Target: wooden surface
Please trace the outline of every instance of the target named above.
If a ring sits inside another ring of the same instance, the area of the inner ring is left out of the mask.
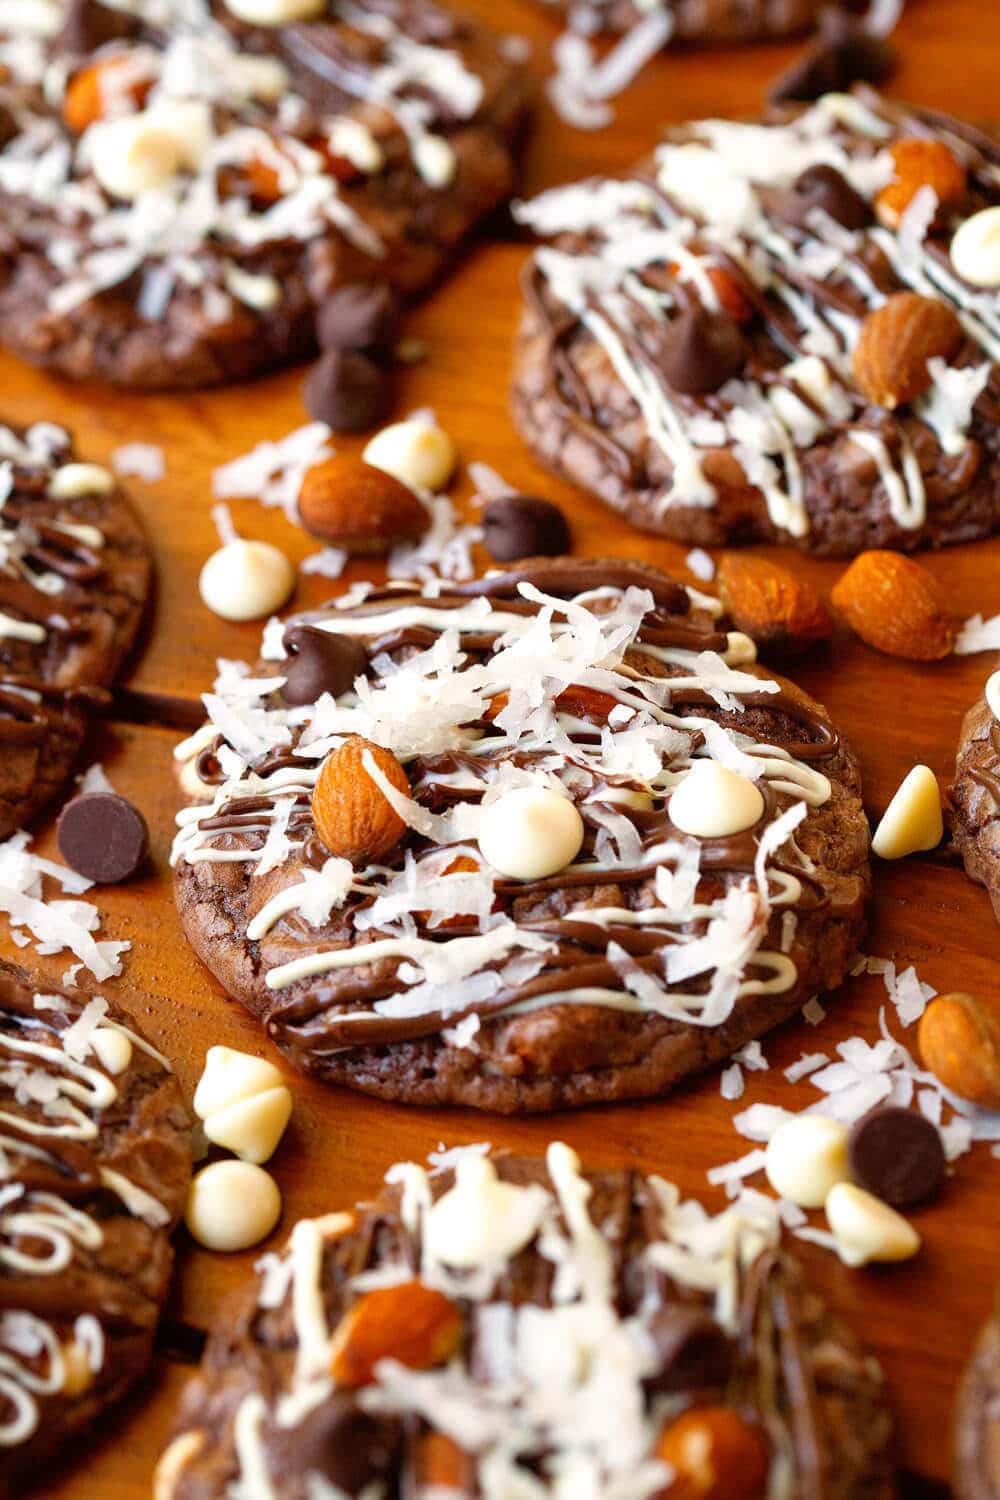
[[[216,541],[209,517],[211,469],[261,440],[282,436],[305,420],[296,371],[243,389],[180,397],[134,397],[59,384],[0,357],[0,406],[8,420],[54,419],[76,428],[87,457],[100,460],[126,441],[161,443],[169,474],[157,485],[129,481],[158,555],[159,589],[146,642],[118,707],[119,721],[101,725],[88,752],[146,812],[154,835],[149,872],[130,886],[97,894],[107,936],[131,938],[134,947],[120,981],[107,985],[175,1059],[185,1088],[194,1087],[206,1048],[216,1042],[271,1053],[250,1019],[222,994],[186,948],[173,907],[167,860],[176,803],[170,760],[178,726],[194,719],[216,657],[253,655],[259,629],[229,625],[208,614],[196,595],[197,572]],[[705,1170],[746,1150],[712,1073],[668,1100],[518,1122],[465,1113],[407,1111],[290,1077],[296,1103],[292,1124],[273,1164],[287,1207],[278,1239],[300,1215],[346,1207],[374,1190],[392,1160],[422,1157],[438,1145],[484,1140],[532,1151],[561,1136],[596,1164],[628,1164],[662,1173],[719,1206],[722,1199],[706,1187]],[[867,1339],[888,1370],[906,1470],[938,1482],[948,1476],[950,1408],[959,1369],[989,1305],[1000,1258],[1000,1164],[982,1147],[962,1160],[940,1201],[916,1216],[926,1247],[907,1267],[850,1272],[824,1251],[802,1248],[816,1281]],[[402,376],[399,410],[431,404],[459,443],[463,459],[490,462],[514,485],[558,499],[572,518],[577,553],[641,556],[682,573],[684,550],[629,531],[594,501],[540,473],[521,446],[507,416],[506,383],[523,248],[500,220],[448,285],[412,316],[410,331],[428,341],[429,359]],[[876,817],[911,764],[924,760],[946,781],[962,716],[994,663],[992,657],[959,658],[924,668],[880,656],[840,636],[795,675],[826,704],[861,754],[869,811]],[[530,190],[589,171],[623,166],[650,147],[658,124],[696,114],[753,112],[768,78],[794,51],[793,47],[664,57],[619,104],[616,127],[593,136],[560,129],[545,106],[525,164]],[[868,952],[909,964],[937,988],[987,989],[995,980],[996,927],[986,895],[940,858],[879,867]],[[893,91],[982,119],[995,110],[989,49],[982,44],[990,10],[969,0],[912,0],[898,37],[904,61]],[[107,1424],[108,1435],[74,1453],[76,1468],[40,1491],[56,1500],[133,1500],[144,1495],[186,1371],[173,1352],[163,1355],[144,1390]],[[879,979],[862,978],[847,985],[818,1031],[794,1022],[764,1043],[772,1072],[750,1076],[747,1098],[801,1107],[815,1091],[786,1084],[778,1070],[799,1056],[854,1034],[875,1038],[884,990]],[[255,1254],[221,1258],[197,1250],[182,1235],[170,1323],[175,1334],[208,1326],[223,1295],[247,1275]],[[960,613],[1000,611],[1000,539],[927,558]],[[528,0],[464,0],[469,10],[533,37],[539,66],[555,30]],[[249,500],[232,506],[242,532],[278,541],[296,559],[315,546],[284,519]],[[827,590],[841,565],[786,557]],[[327,580],[306,579],[294,604],[314,603],[335,590]],[[40,848],[53,849],[50,818],[38,825]],[[67,966],[63,956],[37,962],[52,976]],[[3,923],[0,952],[26,960],[7,938]],[[472,487],[460,474],[454,494],[467,495]]]

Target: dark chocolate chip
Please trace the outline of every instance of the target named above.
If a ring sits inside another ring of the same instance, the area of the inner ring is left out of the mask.
[[[682,312],[667,325],[658,349],[658,363],[670,387],[681,394],[699,395],[713,392],[742,370],[748,353],[744,338],[732,318],[700,309],[689,309]]]
[[[896,67],[897,53],[887,39],[867,32],[862,21],[837,7],[828,7],[821,12],[819,39],[772,83],[768,91],[768,99],[774,103],[813,102],[826,93],[847,91],[857,82],[882,83]]]
[[[294,706],[315,703],[325,691],[336,697],[349,690],[356,678],[367,671],[368,659],[365,647],[357,639],[304,625],[293,625],[286,628],[283,639],[289,658],[282,668],[286,673],[286,681],[281,691],[285,702]]]
[[[815,164],[802,172],[782,199],[782,217],[799,228],[810,229],[810,217],[815,210],[820,210],[848,230],[858,230],[871,222],[872,214],[870,205],[851,185],[837,169],[827,164]]]
[[[655,1313],[646,1328],[657,1356],[657,1373],[648,1384],[655,1392],[689,1391],[700,1388],[726,1385],[733,1365],[733,1347],[725,1332],[710,1314],[702,1308],[681,1304],[668,1304]]]
[[[397,339],[400,325],[400,311],[397,298],[390,287],[379,283],[354,283],[336,288],[321,308],[317,322],[318,339],[324,349],[385,353],[391,351]]]
[[[853,1177],[859,1185],[889,1204],[899,1207],[922,1202],[938,1192],[944,1180],[946,1164],[941,1137],[936,1127],[922,1115],[899,1107],[875,1109],[854,1124],[848,1142],[848,1160]]]
[[[530,496],[512,495],[498,498],[488,503],[483,512],[484,537],[485,545],[493,560],[507,562],[534,556],[559,556],[569,551],[571,542],[568,524],[561,510],[550,501]]]
[[[316,1407],[292,1428],[282,1428],[277,1422],[271,1425],[266,1440],[270,1469],[275,1474],[308,1472],[320,1475],[341,1494],[354,1497],[373,1489],[381,1493],[389,1476],[397,1465],[403,1432],[399,1421],[393,1417],[364,1413],[352,1392],[336,1393]]]
[[[57,825],[57,843],[62,856],[73,870],[98,884],[115,884],[131,878],[141,867],[148,851],[149,837],[147,824],[141,812],[129,801],[116,793],[94,792],[80,795],[67,804],[60,815]]]
[[[387,373],[365,354],[332,349],[323,354],[306,379],[304,390],[304,402],[311,416],[328,424],[336,433],[351,433],[366,431],[378,425],[387,414],[390,401],[390,385]]]

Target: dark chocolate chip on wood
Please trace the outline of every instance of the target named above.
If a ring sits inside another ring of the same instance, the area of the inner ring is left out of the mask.
[[[658,364],[671,389],[683,394],[698,395],[713,392],[742,370],[747,358],[747,344],[732,318],[698,309],[688,309],[672,320],[663,333],[658,352]]]
[[[114,884],[127,880],[137,873],[148,852],[149,836],[146,821],[139,809],[118,793],[94,792],[81,794],[65,806],[57,822],[57,843],[62,856],[74,871],[99,884]]]
[[[399,334],[400,312],[398,301],[390,287],[379,283],[351,283],[335,289],[320,309],[317,322],[318,340],[324,349],[385,353],[390,352]]]
[[[571,542],[568,524],[561,510],[551,502],[532,496],[511,495],[497,498],[487,504],[483,512],[484,542],[491,557],[498,562],[507,562],[533,556],[559,556],[568,552]]]
[[[328,424],[336,433],[351,433],[366,431],[378,425],[387,414],[390,400],[390,382],[386,372],[366,355],[358,352],[330,349],[323,354],[306,379],[303,399],[311,416]]]
[[[861,229],[871,221],[872,213],[870,206],[837,169],[827,164],[816,164],[803,171],[791,186],[782,201],[782,215],[789,222],[803,229],[810,229],[812,214],[818,209],[849,230]]]
[[[850,1169],[856,1182],[882,1200],[896,1207],[903,1207],[924,1201],[939,1191],[945,1177],[946,1163],[941,1137],[936,1127],[922,1115],[899,1107],[874,1110],[855,1123],[849,1136],[848,1155]]]
[[[286,628],[283,639],[288,658],[283,667],[287,677],[281,692],[285,702],[294,706],[315,703],[324,692],[337,697],[349,690],[356,678],[366,672],[368,661],[366,648],[356,639],[305,625],[293,625]]]

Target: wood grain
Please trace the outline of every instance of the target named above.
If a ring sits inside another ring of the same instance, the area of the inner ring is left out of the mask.
[[[109,935],[134,943],[122,979],[107,986],[174,1058],[185,1088],[194,1087],[207,1046],[220,1042],[272,1055],[268,1043],[240,1008],[228,1000],[187,950],[174,909],[167,863],[176,799],[172,776],[173,725],[192,718],[218,658],[254,655],[258,627],[229,625],[209,615],[197,599],[196,574],[216,542],[209,514],[212,469],[261,440],[278,438],[305,421],[297,371],[243,388],[184,397],[138,397],[61,384],[0,356],[0,404],[9,420],[53,419],[76,428],[87,457],[103,459],[126,441],[161,443],[167,456],[168,476],[156,485],[129,481],[157,553],[160,587],[147,638],[119,707],[120,720],[99,726],[87,751],[148,814],[154,840],[150,869],[129,886],[95,893]],[[669,1100],[518,1122],[470,1114],[408,1111],[293,1078],[294,1120],[273,1165],[286,1199],[282,1234],[300,1215],[346,1206],[373,1192],[389,1162],[476,1139],[535,1152],[556,1136],[567,1139],[595,1164],[627,1163],[666,1175],[718,1205],[722,1196],[707,1190],[705,1172],[746,1150],[713,1074],[687,1086]],[[941,1201],[916,1216],[926,1248],[910,1266],[850,1272],[821,1250],[802,1248],[816,1281],[865,1336],[888,1370],[905,1466],[932,1481],[947,1478],[949,1413],[960,1366],[990,1305],[1000,1242],[1000,1164],[983,1149],[961,1161]],[[519,308],[517,278],[525,252],[500,219],[453,280],[413,314],[409,329],[428,343],[429,359],[400,376],[399,410],[431,404],[459,443],[463,459],[491,463],[513,484],[558,499],[571,517],[578,554],[639,556],[684,574],[684,549],[631,532],[592,499],[542,473],[516,438],[507,415],[506,378]],[[909,767],[919,759],[947,781],[962,715],[995,662],[981,656],[922,667],[880,656],[842,632],[794,674],[829,708],[861,755],[869,810],[876,817]],[[734,53],[699,52],[659,59],[618,107],[616,128],[593,136],[563,130],[545,104],[526,162],[529,190],[582,173],[625,166],[650,146],[659,123],[705,113],[733,115],[757,109],[768,77],[796,49],[777,47]],[[996,927],[986,895],[943,858],[879,867],[868,952],[910,964],[938,988],[986,989],[995,982]],[[911,0],[899,37],[904,59],[895,92],[981,118],[995,112],[991,54],[978,44],[988,12],[970,0]],[[185,1371],[165,1357],[145,1388],[108,1422],[106,1436],[81,1449],[78,1465],[43,1486],[51,1500],[134,1500],[145,1495]],[[877,1036],[882,982],[868,977],[849,982],[819,1029],[790,1023],[764,1045],[773,1070],[750,1077],[747,1098],[797,1107],[816,1097],[807,1085],[787,1085],[778,1071],[805,1051],[833,1049],[847,1035]],[[223,1296],[245,1279],[255,1255],[212,1257],[182,1237],[170,1320],[199,1329],[209,1325]],[[959,615],[1000,611],[1000,539],[927,557]],[[533,39],[540,65],[556,30],[531,0],[463,0],[467,10]],[[286,520],[249,499],[232,507],[243,533],[275,540],[298,560],[315,546]],[[782,558],[827,592],[842,566],[784,554]],[[327,580],[305,579],[295,604],[314,603],[335,590]],[[32,952],[14,947],[0,921],[0,952],[24,962]],[[39,848],[53,852],[51,817],[39,820]],[[50,977],[63,973],[67,957],[36,961]],[[454,494],[468,497],[471,485],[460,475]]]

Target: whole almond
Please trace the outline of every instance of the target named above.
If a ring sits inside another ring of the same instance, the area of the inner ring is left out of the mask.
[[[752,637],[762,649],[777,654],[798,654],[830,634],[832,623],[826,605],[816,590],[789,570],[764,558],[747,554],[727,553],[721,558],[717,573],[719,596],[737,628]]]
[[[666,1426],[656,1443],[655,1456],[669,1464],[673,1470],[673,1479],[658,1495],[657,1500],[756,1500],[765,1493],[771,1456],[769,1446],[760,1428],[747,1422],[733,1407],[721,1406],[688,1407]]]
[[[875,205],[878,218],[890,228],[897,228],[903,215],[918,191],[925,186],[932,190],[939,204],[951,203],[962,197],[966,187],[966,169],[945,142],[921,138],[905,138],[894,143],[890,149],[895,176],[878,194]]]
[[[362,1296],[345,1314],[335,1332],[331,1348],[330,1372],[339,1386],[355,1389],[372,1383],[378,1362],[390,1358],[412,1369],[429,1369],[447,1361],[459,1346],[463,1323],[458,1307],[441,1293],[415,1280],[377,1289]]]
[[[954,355],[963,339],[963,330],[954,309],[948,303],[911,292],[899,292],[865,317],[853,355],[852,368],[858,386],[872,403],[889,410],[914,399],[928,389],[931,383],[928,360],[938,357],[948,360]]]
[[[144,77],[127,55],[111,55],[89,64],[74,75],[67,85],[62,108],[64,124],[76,135],[80,135],[91,125],[104,118],[116,93],[138,105],[144,103],[151,89],[153,76]]]
[[[322,764],[312,795],[312,812],[316,830],[323,844],[332,855],[346,858],[358,865],[370,863],[388,853],[401,838],[406,826],[364,765],[365,752],[370,752],[375,764],[394,788],[409,797],[410,789],[406,771],[391,752],[358,736],[353,736],[328,755]]]
[[[1000,1110],[1000,1002],[994,997],[980,998],[961,991],[940,996],[932,1001],[921,1018],[918,1031],[918,1045],[924,1064],[944,1086],[965,1099],[990,1110]]]
[[[358,459],[347,456],[334,456],[306,471],[298,499],[299,516],[305,529],[323,541],[357,555],[385,553],[398,543],[418,540],[428,530],[430,519],[427,510],[413,491],[393,476]]]
[[[857,556],[830,593],[833,604],[852,629],[869,645],[887,654],[914,660],[937,660],[952,652],[960,623],[947,606],[944,595],[935,578],[924,567],[900,553],[873,549]]]

